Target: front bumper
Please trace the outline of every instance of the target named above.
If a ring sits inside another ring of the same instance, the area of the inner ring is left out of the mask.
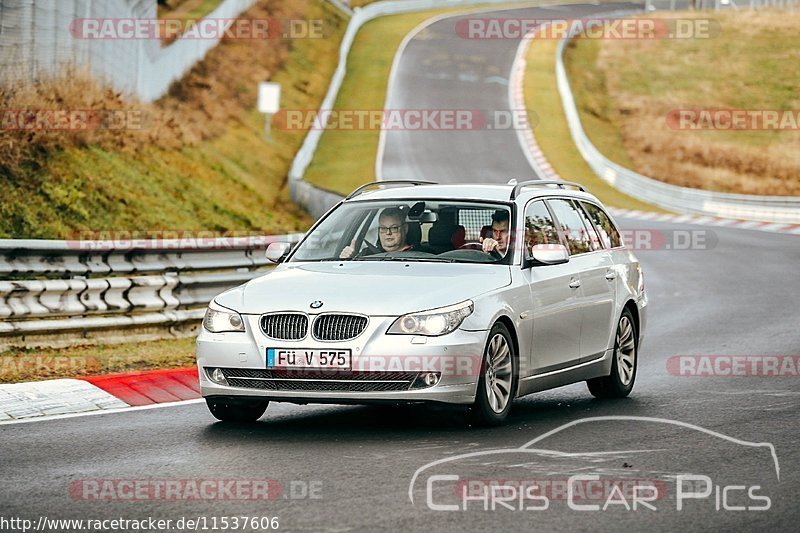
[[[196,350],[201,392],[204,397],[251,397],[298,403],[313,403],[438,402],[454,404],[471,404],[474,400],[487,335],[488,331],[467,331],[459,329],[442,337],[428,337],[384,334],[396,317],[371,317],[366,330],[354,340],[341,342],[323,342],[309,338],[299,341],[278,341],[267,338],[260,329],[257,316],[246,315],[245,319],[246,331],[241,333],[211,333],[203,329],[197,339]],[[388,379],[395,379],[398,373],[417,373],[436,372],[441,376],[437,384],[430,386],[419,386],[419,382],[411,383],[405,390],[368,390],[363,387],[347,387],[361,390],[320,390],[320,383],[312,376],[284,376],[277,382],[279,387],[268,390],[249,386],[245,380],[236,380],[237,386],[219,384],[210,379],[205,370],[214,368],[231,369],[226,373],[266,376],[266,353],[268,348],[339,349],[350,349],[352,356],[352,370],[370,374],[370,380],[379,379],[382,374]],[[291,385],[292,390],[285,390],[286,385]]]

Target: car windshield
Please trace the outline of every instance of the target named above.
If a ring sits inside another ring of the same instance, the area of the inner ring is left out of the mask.
[[[387,201],[361,201],[344,203],[322,221],[295,250],[289,262],[322,261],[402,261],[456,263],[508,263],[510,256],[511,217],[509,205],[475,202],[415,199]]]

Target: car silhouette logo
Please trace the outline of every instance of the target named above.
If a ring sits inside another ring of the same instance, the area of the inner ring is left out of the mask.
[[[323,302],[318,300],[311,302],[310,307],[313,309],[318,309],[322,307],[323,306]]]

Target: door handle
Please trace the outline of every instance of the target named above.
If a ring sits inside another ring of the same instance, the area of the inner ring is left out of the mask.
[[[605,277],[608,281],[612,281],[612,280],[616,279],[617,275],[616,271],[610,270],[606,273]]]
[[[575,289],[580,287],[581,285],[581,281],[578,279],[574,279],[570,281],[569,286],[571,288]]]

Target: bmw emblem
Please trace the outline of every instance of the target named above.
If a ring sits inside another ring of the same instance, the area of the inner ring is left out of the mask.
[[[310,307],[313,309],[318,309],[322,307],[323,306],[323,302],[318,300],[314,300],[316,301],[311,302]]]

